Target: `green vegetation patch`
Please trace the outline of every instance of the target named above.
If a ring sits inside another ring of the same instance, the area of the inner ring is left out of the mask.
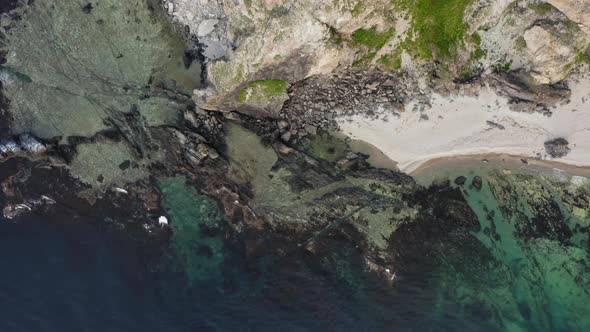
[[[502,71],[507,72],[511,70],[512,64],[513,61],[508,59],[506,54],[493,66],[495,72],[500,72]]]
[[[396,29],[392,28],[383,32],[378,32],[375,26],[368,29],[357,29],[351,36],[353,46],[361,47],[364,46],[369,50],[353,63],[354,66],[359,66],[366,65],[374,59],[377,53],[394,34]]]
[[[377,31],[376,27],[372,27],[368,29],[359,29],[353,32],[352,37],[353,44],[357,46],[361,46],[362,45],[374,50],[378,50],[382,48],[385,44],[393,35],[395,31],[393,28],[381,33]]]
[[[395,54],[387,54],[382,57],[379,59],[379,63],[381,63],[386,70],[397,70],[401,69],[402,63],[401,52],[395,52]]]
[[[574,64],[580,64],[585,63],[590,64],[590,55],[586,52],[580,52],[576,58],[574,62],[576,63]]]
[[[554,8],[551,4],[545,2],[541,3],[533,4],[531,7],[537,14],[542,15],[549,14],[547,13],[551,12]]]
[[[430,59],[437,55],[443,57],[449,57],[455,55],[455,50],[465,35],[467,26],[464,21],[464,12],[474,0],[394,0],[394,4],[407,11],[412,15],[412,27],[417,36],[414,45],[419,56],[426,59]]]
[[[358,17],[359,15],[363,13],[366,8],[366,4],[362,1],[359,1],[354,7],[351,12],[352,16],[354,17]]]
[[[270,101],[273,97],[277,97],[283,95],[289,86],[288,82],[281,80],[261,80],[259,81],[255,81],[251,83],[246,87],[240,91],[239,100],[240,103],[264,103]]]

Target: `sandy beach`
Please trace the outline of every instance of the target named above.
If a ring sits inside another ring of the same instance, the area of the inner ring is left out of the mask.
[[[356,115],[339,118],[341,131],[352,139],[364,141],[376,147],[397,164],[400,170],[407,173],[413,173],[427,162],[456,156],[507,155],[534,158],[576,166],[590,166],[590,77],[583,77],[569,83],[571,97],[569,101],[557,105],[551,110],[553,114],[549,117],[539,113],[514,112],[510,109],[506,98],[499,95],[489,87],[483,87],[477,96],[454,95],[449,97],[433,94],[431,101],[431,108],[421,112],[412,110],[416,104],[410,101],[405,111],[395,117],[390,110],[377,110],[377,117],[370,118],[362,115]],[[570,153],[562,158],[551,159],[545,152],[544,141],[562,137],[569,141]]]

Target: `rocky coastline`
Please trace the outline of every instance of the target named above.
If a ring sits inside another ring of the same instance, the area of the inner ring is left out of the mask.
[[[487,86],[508,100],[507,105],[513,111],[551,117],[554,106],[572,96],[561,72],[555,75],[555,63],[564,60],[551,58],[547,69],[538,60],[513,70],[488,61],[469,75],[458,75],[461,67],[453,61],[407,61],[408,49],[400,56],[401,67],[387,71],[374,53],[384,54],[391,45],[354,42],[354,31],[371,31],[370,23],[383,29],[392,22],[373,14],[377,5],[367,4],[356,17],[349,9],[344,24],[336,19],[343,8],[331,8],[322,0],[318,6],[304,2],[300,11],[297,2],[241,1],[221,7],[218,2],[178,0],[138,5],[134,19],[121,12],[125,19],[154,24],[137,31],[142,70],[153,70],[147,73],[125,72],[120,62],[136,53],[134,47],[105,55],[118,70],[97,78],[93,60],[79,66],[87,75],[74,87],[57,64],[48,61],[50,70],[24,62],[8,53],[25,54],[31,50],[16,43],[27,23],[44,14],[34,8],[48,3],[41,0],[4,11],[1,68],[2,95],[0,127],[5,129],[0,140],[0,200],[5,218],[13,219],[24,213],[87,215],[114,228],[122,228],[165,247],[173,231],[158,221],[166,212],[158,179],[185,176],[189,185],[216,202],[225,217],[224,239],[240,239],[247,253],[256,256],[263,249],[285,256],[296,250],[320,257],[334,240],[346,243],[363,257],[366,269],[379,275],[385,283],[392,284],[396,276],[410,271],[423,256],[436,262],[447,254],[447,243],[463,243],[473,247],[473,258],[495,264],[486,247],[471,234],[482,231],[493,241],[499,241],[493,225],[483,228],[468,196],[490,188],[505,206],[515,206],[520,199],[510,194],[509,175],[499,173],[482,180],[435,182],[427,189],[402,172],[371,167],[365,154],[352,152],[348,140],[332,135],[341,128],[340,118],[358,115],[368,119],[397,119],[414,112],[422,122],[431,121],[432,94],[477,96]],[[571,182],[558,183],[528,180],[544,194],[527,196],[532,214],[513,217],[519,239],[548,238],[567,244],[588,236],[586,182],[568,191]],[[168,14],[175,24],[174,35],[181,31],[184,45],[170,54],[148,47],[147,38],[156,31],[169,33]],[[53,94],[36,94],[49,85],[52,93],[76,96],[74,107],[93,110],[83,114],[60,113],[58,100],[39,112],[27,113]],[[269,31],[276,27],[278,17],[285,23],[276,31],[295,34],[270,46],[251,41],[270,37],[260,32],[257,23],[271,17]],[[177,56],[185,60],[175,78],[159,73],[156,59]],[[545,144],[551,156],[561,156],[577,150],[556,137]],[[109,25],[101,16],[102,4],[87,12],[81,8],[75,15],[104,27]],[[582,215],[574,231],[567,231],[560,204]],[[320,12],[308,30],[319,35],[303,35],[298,27],[309,18],[312,7]],[[202,62],[198,83],[184,82],[195,60]],[[577,43],[569,48],[578,49],[588,35],[578,27],[567,26]],[[580,62],[566,72],[573,76],[588,69],[588,65]],[[42,100],[34,106],[18,102],[24,90],[32,100]],[[561,22],[567,20],[552,7],[544,15]],[[548,218],[542,229],[535,229],[532,221]],[[500,207],[497,213],[513,218],[511,209]],[[249,5],[247,18],[232,16]],[[352,38],[346,46],[338,45],[337,38]],[[314,46],[305,52],[298,39]],[[529,10],[525,2],[510,10]],[[267,51],[285,46],[286,54]],[[71,119],[85,116],[82,127]],[[501,123],[492,122],[493,129],[501,131]],[[83,60],[81,54],[69,60]],[[561,197],[551,194],[561,189]],[[248,35],[250,25],[257,27]],[[89,88],[81,83],[93,82]]]

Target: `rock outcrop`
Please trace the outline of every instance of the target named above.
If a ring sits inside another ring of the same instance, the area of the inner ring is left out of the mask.
[[[518,71],[529,76],[532,84],[553,84],[566,78],[571,71],[583,62],[590,42],[588,17],[589,5],[581,0],[514,0],[472,1],[456,0],[433,6],[421,2],[395,1],[332,0],[310,1],[273,0],[216,1],[199,0],[165,0],[167,8],[176,21],[187,26],[202,46],[204,57],[208,60],[207,76],[213,90],[203,108],[231,110],[238,109],[240,94],[251,82],[263,80],[282,80],[291,84],[313,75],[333,73],[336,68],[359,67],[376,67],[384,71],[403,70],[421,78],[434,71],[438,80],[463,79],[497,71]]]

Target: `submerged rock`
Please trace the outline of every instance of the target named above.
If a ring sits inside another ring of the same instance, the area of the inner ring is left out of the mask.
[[[457,177],[454,181],[455,184],[460,186],[464,185],[464,184],[466,181],[466,177],[464,176],[461,176]]]
[[[474,188],[478,190],[481,190],[483,185],[483,181],[481,177],[479,176],[474,176],[471,183]]]

